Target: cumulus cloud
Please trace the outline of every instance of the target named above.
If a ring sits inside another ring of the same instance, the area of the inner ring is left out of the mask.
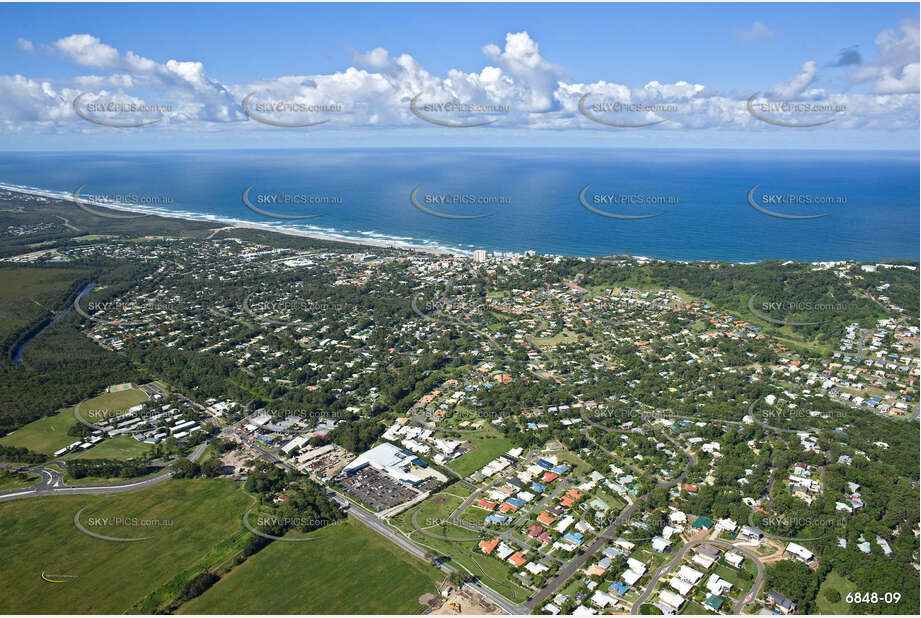
[[[92,72],[69,79],[40,80],[18,75],[0,77],[0,122],[8,131],[20,131],[31,123],[57,131],[96,129],[73,114],[72,101],[82,93],[84,103],[107,101],[170,104],[156,130],[171,126],[195,127],[247,126],[255,130],[274,130],[251,120],[242,110],[241,101],[250,94],[253,101],[281,101],[336,110],[316,113],[308,119],[330,120],[325,128],[364,127],[421,127],[424,123],[410,110],[410,101],[501,105],[510,111],[497,116],[495,127],[553,129],[597,129],[601,126],[581,113],[578,102],[614,102],[642,107],[614,119],[632,123],[659,122],[657,129],[725,129],[766,128],[746,111],[746,95],[718,92],[705,84],[679,80],[668,84],[652,79],[640,87],[602,80],[577,84],[569,79],[564,69],[545,58],[537,42],[525,31],[507,33],[501,46],[492,42],[483,46],[484,66],[476,71],[449,70],[445,75],[433,75],[413,56],[380,48],[353,53],[352,66],[334,73],[267,77],[245,83],[223,84],[209,76],[202,61],[173,59],[156,60],[116,49],[90,34],[72,34],[41,48]],[[857,62],[855,47],[842,51],[833,65],[849,71],[852,83],[870,83],[869,93],[829,93],[818,87],[821,73],[815,61],[808,60],[789,79],[773,86],[764,96],[785,100],[819,100],[845,106],[849,114],[835,126],[889,128],[918,126],[918,26],[907,23],[879,35],[876,40],[878,63]],[[746,41],[765,40],[775,35],[757,21],[742,37]],[[287,121],[306,121],[295,112]]]
[[[732,36],[738,41],[745,43],[767,43],[773,41],[776,37],[776,33],[760,22],[755,21],[749,29],[737,29],[733,31]]]
[[[34,44],[30,40],[19,37],[17,40],[17,45],[20,50],[25,51],[29,53],[34,53]]]
[[[788,99],[793,99],[798,97],[815,81],[818,74],[817,66],[815,61],[806,61],[801,68],[801,72],[787,81],[776,85],[771,90],[771,94],[779,98]]]
[[[874,41],[879,60],[862,67],[852,75],[852,80],[856,83],[870,82],[874,93],[883,94],[917,94],[921,88],[919,80],[919,58],[921,51],[919,44],[919,23],[915,20],[904,20],[897,29],[888,29],[879,34]]]

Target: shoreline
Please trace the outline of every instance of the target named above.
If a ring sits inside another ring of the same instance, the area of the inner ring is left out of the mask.
[[[210,231],[209,238],[219,231],[231,229],[248,229],[270,232],[284,235],[365,247],[381,248],[443,256],[472,258],[474,250],[465,250],[441,245],[431,246],[395,240],[381,240],[278,227],[271,225],[185,211],[175,212],[164,212],[119,204],[115,205],[85,200],[87,204],[115,211],[127,212],[168,219],[216,224]],[[844,263],[875,264],[906,261],[913,264],[914,259],[896,258],[862,261],[851,258],[813,261],[772,258],[732,261],[715,259],[693,260],[625,254],[606,254],[590,256],[562,255],[537,251],[537,255],[597,260],[621,257],[642,261],[655,261],[685,264],[703,263],[708,264],[751,265],[769,261],[794,264],[808,264],[814,266],[825,266]],[[39,197],[77,204],[73,195],[34,187],[11,185],[0,181],[0,189],[28,196]],[[499,251],[521,257],[523,253]]]
[[[445,247],[434,247],[403,242],[360,238],[287,228],[281,228],[268,224],[263,224],[188,212],[163,212],[156,210],[94,202],[90,200],[81,199],[80,201],[94,206],[119,212],[125,212],[182,221],[190,221],[222,224],[210,229],[212,234],[225,229],[251,229],[310,239],[379,248],[418,252],[442,256],[471,257],[473,252]],[[77,200],[72,196],[49,190],[31,187],[23,187],[0,182],[0,189],[24,195],[68,202],[76,204]]]

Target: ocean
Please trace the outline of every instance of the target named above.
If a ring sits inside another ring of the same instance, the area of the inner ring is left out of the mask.
[[[685,261],[706,260],[753,262],[768,259],[807,261],[919,259],[919,152],[810,152],[698,150],[466,149],[357,149],[352,150],[0,153],[0,185],[70,197],[79,186],[81,199],[122,203],[128,209],[226,223],[258,224],[328,238],[469,254],[476,251],[592,256],[623,254]],[[774,215],[823,216],[809,219],[784,218]]]

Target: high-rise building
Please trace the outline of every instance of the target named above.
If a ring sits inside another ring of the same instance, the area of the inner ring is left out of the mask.
[[[474,250],[474,262],[477,263],[485,262],[487,258],[487,252],[484,250]]]

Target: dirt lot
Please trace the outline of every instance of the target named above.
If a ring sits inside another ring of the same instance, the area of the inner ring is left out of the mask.
[[[455,589],[448,597],[443,605],[439,608],[430,612],[431,615],[503,615],[503,612],[480,596],[465,590],[459,594]],[[460,603],[461,611],[457,613],[450,603]]]

